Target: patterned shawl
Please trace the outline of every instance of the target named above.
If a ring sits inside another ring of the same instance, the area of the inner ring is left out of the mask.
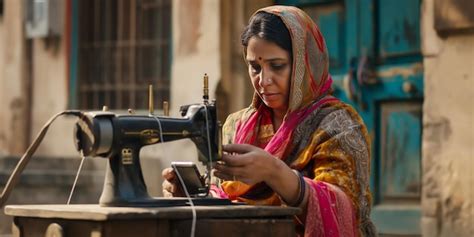
[[[328,72],[328,56],[325,41],[318,27],[307,14],[298,8],[285,6],[272,6],[258,10],[278,15],[289,30],[292,40],[293,60],[289,98],[289,108],[281,126],[276,132],[273,128],[270,109],[264,105],[259,96],[255,93],[250,107],[229,116],[224,125],[224,143],[253,144],[258,146],[287,163],[290,167],[303,173],[310,193],[306,215],[299,224],[300,234],[307,236],[340,236],[371,235],[375,233],[369,218],[370,208],[370,193],[368,187],[369,157],[370,145],[366,129],[357,113],[349,106],[329,95],[332,80]],[[253,204],[279,205],[283,202],[268,186],[262,183],[251,186],[237,181],[222,182],[223,196]]]

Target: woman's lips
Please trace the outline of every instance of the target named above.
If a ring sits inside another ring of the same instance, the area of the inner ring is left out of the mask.
[[[279,94],[277,93],[262,93],[262,97],[266,100],[272,100],[276,98]]]

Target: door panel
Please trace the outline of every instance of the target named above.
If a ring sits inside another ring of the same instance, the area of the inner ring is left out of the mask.
[[[420,50],[420,0],[287,0],[275,2],[279,4],[295,5],[306,11],[318,24],[325,38],[330,57],[330,72],[334,80],[334,95],[351,105],[359,112],[368,128],[372,141],[371,188],[373,195],[372,218],[379,232],[383,234],[419,235],[420,231],[421,150],[423,85],[423,68]]]
[[[419,200],[421,188],[420,172],[421,168],[419,159],[420,155],[421,139],[421,116],[422,104],[416,101],[413,102],[385,102],[380,105],[381,111],[381,156],[382,158],[380,168],[381,180],[380,189],[381,193],[380,198],[380,203],[395,201],[399,201],[399,199],[410,200]]]
[[[406,0],[380,0],[377,7],[378,15],[378,28],[376,37],[379,37],[379,58],[383,59],[400,56],[418,54],[420,53],[420,5],[415,3],[420,1]]]
[[[338,71],[344,71],[345,61],[345,32],[344,23],[345,19],[344,12],[345,14],[343,3],[337,1],[332,3],[321,6],[308,6],[304,8],[307,13],[315,20],[318,25],[324,25],[325,27],[320,29],[323,35],[332,40],[326,41],[327,48],[330,53],[329,57],[331,68],[331,70]]]

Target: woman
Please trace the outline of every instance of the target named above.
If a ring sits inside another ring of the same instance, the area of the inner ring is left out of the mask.
[[[330,95],[332,80],[328,72],[328,55],[324,40],[317,26],[308,15],[298,8],[283,6],[273,6],[258,10],[252,17],[242,35],[242,43],[251,81],[255,90],[253,101],[249,107],[229,116],[224,125],[224,152],[222,162],[215,166],[215,175],[223,180],[221,188],[213,187],[213,196],[246,202],[250,204],[285,205],[301,207],[304,212],[296,218],[299,234],[307,236],[375,236],[375,230],[369,218],[371,199],[368,182],[370,155],[370,144],[366,128],[355,110]],[[164,192],[173,196],[175,175],[168,169],[162,173],[165,179]]]

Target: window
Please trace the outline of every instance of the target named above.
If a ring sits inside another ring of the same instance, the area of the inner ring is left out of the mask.
[[[76,0],[79,6],[78,19],[78,68],[77,81],[78,105],[80,109],[96,110],[105,105],[112,109],[148,109],[148,85],[154,85],[154,104],[161,109],[163,100],[169,100],[171,45],[171,0]]]

